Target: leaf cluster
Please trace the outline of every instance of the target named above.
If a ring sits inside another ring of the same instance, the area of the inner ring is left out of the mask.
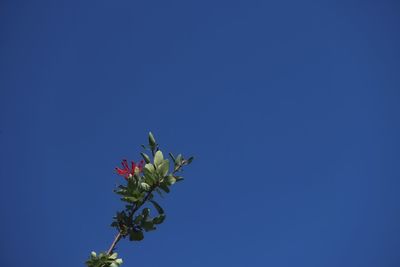
[[[87,267],[116,267],[120,266],[123,262],[122,258],[118,258],[118,254],[116,253],[109,255],[106,253],[99,253],[97,256],[96,252],[92,251],[90,257],[86,262]]]
[[[121,196],[121,201],[128,202],[123,211],[117,212],[111,225],[117,229],[124,238],[128,236],[130,241],[139,241],[144,239],[144,232],[156,230],[156,225],[162,224],[166,217],[164,210],[155,200],[155,192],[163,198],[163,194],[171,191],[170,187],[177,182],[183,180],[182,176],[176,174],[182,171],[184,166],[188,165],[193,161],[193,157],[186,159],[180,154],[175,157],[172,153],[169,153],[170,159],[165,158],[156,141],[152,133],[149,133],[149,142],[148,146],[141,145],[146,150],[141,155],[146,164],[143,168],[142,172],[136,172],[134,176],[127,178],[127,185],[120,185],[114,192]],[[157,216],[150,216],[151,210],[149,207],[141,208],[148,203],[153,205],[149,206],[152,207],[157,211]],[[151,156],[145,153],[148,149],[151,153]],[[136,216],[136,212],[141,209],[140,213]]]
[[[125,202],[125,207],[122,211],[118,211],[114,217],[111,226],[115,228],[118,232],[117,236],[107,253],[101,253],[98,255],[93,251],[86,263],[89,267],[119,267],[122,263],[122,259],[118,259],[116,253],[113,253],[114,248],[121,238],[127,238],[131,241],[140,241],[144,239],[144,232],[156,230],[156,226],[162,224],[166,217],[164,210],[155,199],[156,194],[163,198],[164,193],[170,193],[172,184],[184,180],[182,176],[178,175],[183,169],[184,166],[189,165],[193,160],[193,156],[186,159],[179,153],[176,157],[171,153],[168,154],[170,158],[164,158],[164,155],[154,137],[150,131],[148,138],[148,146],[142,145],[145,151],[140,153],[143,159],[146,163],[142,170],[135,169],[134,174],[126,177],[126,184],[119,185],[114,192],[119,195],[122,201]],[[150,157],[146,152],[150,151]]]

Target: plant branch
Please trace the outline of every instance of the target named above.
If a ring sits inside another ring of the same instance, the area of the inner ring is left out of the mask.
[[[131,221],[136,211],[140,209],[146,202],[149,198],[154,190],[158,187],[159,184],[155,184],[146,195],[141,203],[142,204],[137,205],[136,204],[129,215],[129,218]],[[118,242],[124,237],[122,233],[122,231],[119,231],[117,235],[116,235],[107,252],[108,255],[111,255],[113,252]],[[179,165],[177,169],[172,172],[172,174],[174,174],[180,170],[183,166],[184,165]]]
[[[107,252],[108,256],[109,254],[110,256],[113,251],[116,245],[122,237],[121,230],[116,236]]]
[[[129,216],[130,221],[133,217],[135,213],[149,198],[153,191],[156,187],[153,187],[147,194],[144,198],[140,205],[136,205],[132,210]],[[117,235],[115,237],[107,252],[108,255],[111,255],[117,244],[121,239],[123,237],[122,232],[123,231],[119,231]]]

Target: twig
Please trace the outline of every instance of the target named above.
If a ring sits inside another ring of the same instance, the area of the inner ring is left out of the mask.
[[[148,199],[152,193],[155,188],[154,186],[147,194],[140,205],[136,205],[132,210],[129,216],[130,219],[132,219],[135,213]],[[123,236],[121,231],[119,231],[119,232],[115,237],[110,247],[107,252],[108,255],[111,255],[117,244],[121,239]]]
[[[135,205],[130,214],[129,217],[130,221],[132,219],[136,211],[142,207],[146,202],[149,198],[154,190],[157,188],[158,184],[154,185],[144,198],[140,205]],[[107,252],[108,255],[111,255],[113,252],[117,244],[121,239],[123,236],[121,231],[119,231],[117,235],[115,237]],[[184,166],[180,165],[179,165],[177,169],[173,171],[173,175],[174,174],[178,171]]]

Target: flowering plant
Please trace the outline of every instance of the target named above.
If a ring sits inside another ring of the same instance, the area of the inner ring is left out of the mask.
[[[161,196],[165,193],[169,193],[171,186],[177,182],[182,181],[184,177],[176,175],[187,165],[193,161],[193,156],[186,159],[180,154],[175,157],[172,153],[169,153],[172,163],[167,159],[164,156],[151,132],[148,137],[148,146],[141,145],[143,148],[150,151],[152,158],[144,152],[140,153],[143,159],[137,164],[132,160],[130,165],[127,160],[122,160],[122,168],[116,167],[116,173],[125,178],[126,183],[118,186],[114,192],[120,196],[122,201],[125,202],[125,208],[121,211],[117,212],[111,225],[116,229],[117,233],[108,250],[99,254],[92,252],[85,264],[89,267],[117,267],[122,264],[122,260],[115,251],[117,243],[123,239],[128,239],[131,241],[140,241],[144,239],[144,232],[156,230],[156,226],[162,224],[166,217],[165,212],[155,199],[156,194]],[[153,207],[158,215],[152,217],[150,207]]]

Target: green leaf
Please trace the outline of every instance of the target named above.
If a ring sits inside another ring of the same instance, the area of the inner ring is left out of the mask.
[[[182,159],[183,159],[181,154],[178,154],[178,155],[175,160],[175,163],[178,165],[180,165],[182,161]]]
[[[113,262],[108,266],[111,267],[118,267],[118,264],[114,262]]]
[[[165,161],[164,159],[160,165],[159,165],[157,170],[158,170],[159,175],[162,177],[166,176],[169,170],[169,161],[167,158]]]
[[[138,186],[137,182],[135,180],[131,179],[129,179],[128,182],[127,187],[127,191],[130,193],[132,193],[136,191]]]
[[[127,197],[123,197],[122,200],[130,203],[134,203],[140,200],[140,199],[133,196],[129,196]]]
[[[154,150],[154,149],[156,145],[156,141],[152,133],[150,131],[149,133],[149,137],[148,135],[149,141],[149,145],[152,150]]]
[[[114,260],[117,259],[118,255],[116,252],[114,253],[107,258]]]
[[[146,154],[142,152],[140,153],[146,163],[150,163],[151,162],[150,157]]]
[[[146,171],[146,170],[151,173],[151,174],[155,172],[155,168],[153,164],[149,163],[144,166],[144,171]]]
[[[163,159],[163,154],[159,149],[155,154],[154,159],[154,163],[157,168],[161,163],[162,163],[164,158]]]
[[[120,257],[119,259],[116,259],[115,262],[116,263],[119,265],[120,265],[124,262],[123,261]]]
[[[155,229],[154,224],[152,220],[147,220],[149,221],[142,221],[142,224],[141,225],[146,232],[149,231],[156,230],[156,227]]]
[[[161,183],[159,186],[164,192],[169,193],[170,191],[168,187],[165,183]]]
[[[153,219],[153,223],[155,224],[159,224],[163,223],[164,219],[165,221],[166,215],[164,214],[159,214],[161,215],[157,216]]]
[[[175,165],[174,170],[177,171],[182,165],[183,158],[181,154],[179,154],[175,159],[175,163],[174,161]]]
[[[181,176],[175,176],[173,177],[177,180],[175,181],[178,182],[183,180],[185,179]]]
[[[172,185],[173,184],[177,181],[175,177],[171,175],[168,175],[166,178],[166,180],[168,184],[168,185]]]
[[[142,231],[138,230],[132,230],[129,235],[130,242],[131,241],[140,241],[144,239],[144,236]]]
[[[146,190],[144,191],[149,191],[150,189],[150,185],[146,184],[148,183],[142,182],[141,185],[142,189]]]
[[[144,208],[142,211],[142,213],[145,219],[149,214],[150,212],[150,209],[148,208]]]
[[[135,224],[140,224],[141,222],[144,218],[144,216],[143,215],[140,215],[136,216],[136,217],[133,222]]]
[[[145,180],[144,178],[145,183],[146,183],[151,186],[153,186],[153,185],[156,180],[154,177],[155,176],[150,175],[146,175],[144,176]]]
[[[152,200],[149,201],[153,204],[153,205],[159,214],[164,214],[164,210],[162,208],[156,201]]]
[[[144,166],[143,172],[146,179],[146,182],[151,185],[157,180],[155,177],[155,169],[153,164],[149,163]]]
[[[192,156],[188,158],[190,159],[187,160],[187,164],[189,164],[193,161],[194,157]]]

